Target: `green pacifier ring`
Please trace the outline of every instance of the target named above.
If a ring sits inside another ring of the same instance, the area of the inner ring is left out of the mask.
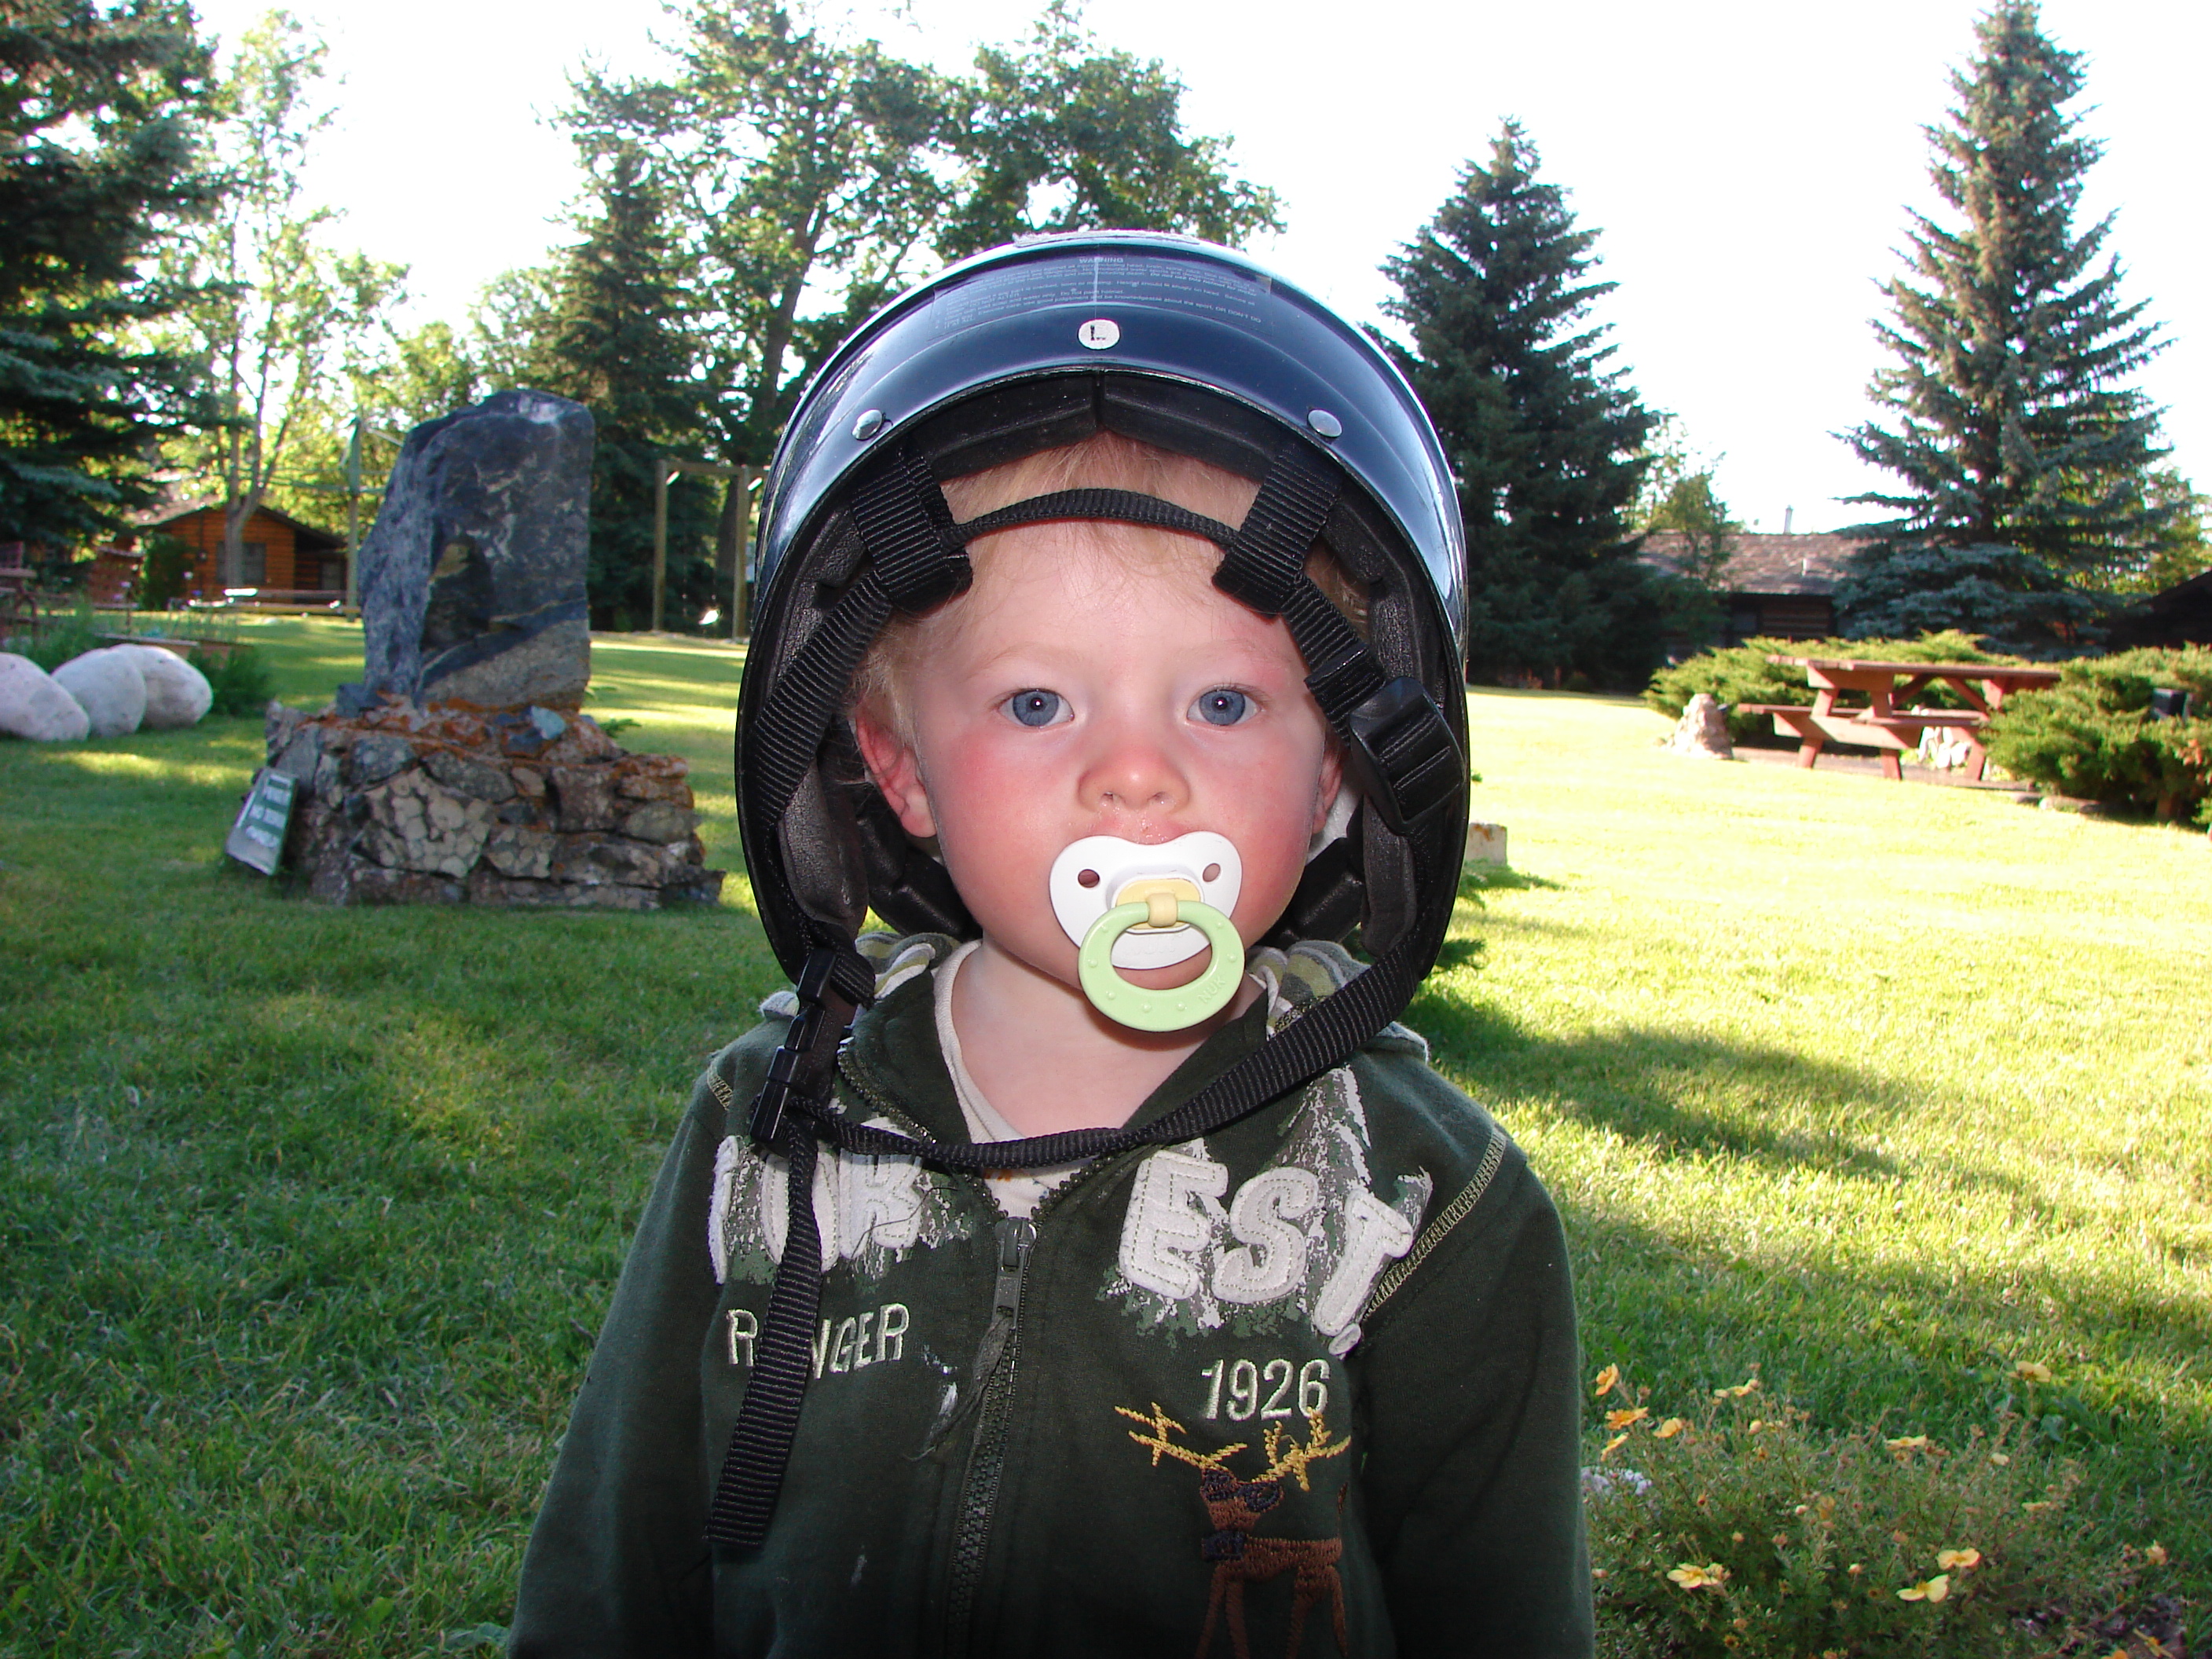
[[[1231,918],[1213,907],[1194,900],[1177,900],[1176,920],[1198,928],[1212,948],[1212,962],[1204,975],[1183,986],[1164,989],[1140,988],[1124,979],[1111,963],[1114,944],[1129,929],[1147,921],[1150,908],[1143,901],[1124,903],[1109,909],[1089,928],[1079,949],[1079,982],[1088,1000],[1101,1012],[1124,1026],[1152,1032],[1182,1030],[1207,1018],[1234,998],[1243,975],[1244,951]]]

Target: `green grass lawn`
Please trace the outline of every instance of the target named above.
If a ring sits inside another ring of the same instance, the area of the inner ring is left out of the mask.
[[[218,848],[260,749],[258,720],[70,746],[0,745],[0,1654],[420,1654],[486,1640],[504,1621],[525,1531],[652,1170],[698,1064],[778,981],[736,875],[719,910],[646,915],[326,910],[222,865]],[[1485,692],[1472,698],[1479,815],[1510,826],[1515,875],[1468,889],[1453,945],[1412,1013],[1448,1073],[1495,1107],[1559,1197],[1574,1245],[1590,1368],[1617,1360],[1661,1405],[1759,1373],[1822,1424],[1955,1437],[1994,1419],[2023,1359],[2055,1372],[2033,1403],[2054,1454],[2079,1460],[2094,1548],[2163,1541],[2186,1594],[2212,1593],[2212,1025],[2202,1011],[2212,945],[2212,857],[2203,836],[2026,811],[2001,795],[1663,755],[1661,718],[1613,699]],[[599,640],[592,713],[634,721],[622,742],[692,759],[710,863],[737,868],[728,738],[739,658],[726,646]],[[358,629],[308,619],[248,623],[290,702],[318,701],[359,670]]]

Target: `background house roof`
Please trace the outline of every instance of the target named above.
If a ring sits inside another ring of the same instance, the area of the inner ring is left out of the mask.
[[[1730,556],[1723,571],[1723,588],[1730,592],[1777,595],[1832,595],[1850,558],[1867,544],[1864,538],[1833,533],[1738,533],[1729,538]],[[1676,571],[1684,538],[1680,532],[1656,531],[1645,537],[1644,559],[1670,571]]]

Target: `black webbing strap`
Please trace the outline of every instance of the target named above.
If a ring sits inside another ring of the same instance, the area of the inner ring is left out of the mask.
[[[1224,547],[1224,558],[1212,580],[1218,589],[1268,617],[1283,614],[1304,572],[1307,557],[1334,505],[1341,475],[1334,465],[1303,442],[1291,439],[1280,447],[1243,521]]]
[[[764,1540],[783,1480],[811,1370],[812,1335],[822,1289],[819,1228],[814,1211],[812,1187],[817,1154],[814,1135],[795,1124],[784,1146],[788,1158],[787,1219],[783,1249],[748,1384],[718,1478],[706,1531],[710,1542],[757,1548]]]
[[[921,459],[903,447],[890,456],[889,464],[853,494],[849,511],[870,555],[872,574],[899,609],[917,613],[966,590],[973,576],[963,544],[955,538],[950,512],[933,473]]]
[[[1087,488],[1054,492],[1033,497],[953,525],[951,532],[963,546],[981,537],[1005,529],[1051,520],[1108,520],[1130,523],[1200,536],[1225,548],[1233,543],[1238,532],[1234,527],[1158,497],[1132,491],[1102,488]]]
[[[748,813],[763,834],[772,834],[817,757],[830,722],[836,715],[860,661],[890,614],[894,602],[871,570],[861,573],[783,669],[776,684],[750,725],[744,765],[753,782],[746,793]]]
[[[942,1170],[972,1172],[1047,1167],[1109,1157],[1137,1147],[1188,1141],[1228,1126],[1340,1063],[1394,1018],[1417,986],[1411,939],[1397,945],[1173,1110],[1146,1127],[1070,1131],[1011,1141],[961,1144],[922,1140],[855,1122],[813,1101],[793,1102],[793,1114],[840,1148],[862,1155],[910,1157]]]

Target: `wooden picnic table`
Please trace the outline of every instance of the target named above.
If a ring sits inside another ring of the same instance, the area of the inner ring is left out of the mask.
[[[2054,669],[1978,664],[1901,662],[1774,655],[1767,659],[1773,664],[1802,667],[1816,695],[1814,705],[1745,704],[1741,712],[1770,714],[1778,732],[1799,736],[1799,765],[1812,768],[1828,741],[1874,747],[1881,750],[1885,776],[1901,781],[1903,753],[1919,748],[1923,732],[1933,728],[1955,732],[1969,747],[1972,779],[1982,780],[1987,758],[1978,732],[2014,691],[2055,684],[2062,676]],[[1938,683],[1951,687],[1969,706],[1965,709],[1923,708],[1911,703],[1925,689]],[[1864,696],[1865,706],[1838,707],[1838,696]]]

